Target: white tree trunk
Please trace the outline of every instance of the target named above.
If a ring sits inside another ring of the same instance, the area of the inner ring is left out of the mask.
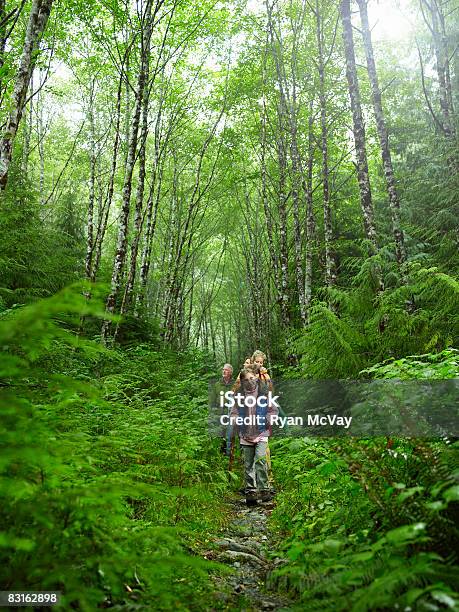
[[[9,167],[11,162],[14,142],[23,113],[31,76],[36,62],[39,43],[46,27],[54,0],[33,0],[29,16],[20,64],[17,73],[11,101],[11,108],[0,143],[0,190],[4,190],[7,184]]]

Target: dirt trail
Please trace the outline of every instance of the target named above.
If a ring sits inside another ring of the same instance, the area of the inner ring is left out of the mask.
[[[233,509],[233,517],[230,524],[221,537],[214,541],[218,549],[214,552],[216,560],[231,567],[234,573],[216,578],[220,601],[216,605],[214,610],[238,610],[250,612],[262,610],[292,610],[293,602],[267,589],[266,584],[268,575],[282,560],[268,558],[268,552],[271,548],[271,538],[267,526],[267,521],[274,506],[272,502],[261,504],[252,508],[247,507],[243,498],[240,497],[228,500]]]

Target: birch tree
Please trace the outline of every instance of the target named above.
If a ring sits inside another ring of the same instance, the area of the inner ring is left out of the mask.
[[[351,17],[350,0],[340,0],[340,12],[342,25],[347,78],[353,123],[353,132],[357,162],[357,173],[365,234],[375,250],[377,249],[376,236],[373,215],[373,207],[366,147],[366,140],[365,129],[361,105],[360,88],[358,82]]]
[[[362,30],[368,73],[372,91],[373,104],[377,127],[387,191],[388,192],[393,234],[395,243],[396,255],[398,263],[402,264],[406,258],[404,240],[404,235],[401,227],[400,216],[400,203],[396,185],[395,173],[393,167],[388,135],[382,102],[382,98],[374,55],[370,28],[369,23],[367,5],[367,0],[357,0],[360,12]]]
[[[33,0],[29,15],[22,53],[14,83],[13,91],[10,103],[10,110],[3,133],[0,140],[0,191],[5,189],[8,181],[8,174],[13,152],[13,146],[23,113],[30,81],[37,59],[40,42],[46,28],[54,0]]]
[[[319,95],[321,136],[320,140],[322,159],[323,214],[324,224],[325,260],[325,281],[327,286],[331,286],[335,284],[336,280],[336,270],[333,249],[333,233],[332,216],[330,196],[328,134],[327,102],[325,74],[327,63],[330,59],[333,48],[334,40],[327,60],[325,56],[325,49],[324,16],[318,0],[316,0],[313,12],[315,17],[317,50],[317,57],[316,64],[319,77]]]
[[[150,55],[150,42],[152,31],[152,0],[146,0],[141,10],[140,27],[141,31],[140,36],[141,40],[140,47],[140,63],[135,94],[135,101],[130,132],[122,196],[122,204],[118,227],[118,234],[111,283],[111,289],[106,302],[106,311],[110,314],[114,313],[117,300],[121,290],[122,277],[126,261],[128,238],[128,230],[131,202],[132,182],[137,153],[138,136],[144,89],[146,85],[148,66]],[[106,342],[110,325],[108,318],[102,326],[101,339]],[[155,13],[162,2],[158,0]]]
[[[289,279],[288,232],[287,216],[288,186],[287,182],[288,178],[287,156],[288,152],[287,132],[290,119],[287,104],[285,87],[280,58],[281,51],[277,49],[280,41],[274,30],[273,15],[273,6],[267,1],[267,22],[271,53],[274,61],[279,91],[276,103],[277,121],[277,128],[274,135],[277,158],[278,183],[277,192],[277,205],[279,221],[279,289],[278,300],[280,305],[282,325],[288,326],[290,319],[290,300],[288,291]],[[299,171],[296,167],[296,176]]]
[[[439,0],[420,0],[420,8],[425,22],[431,34],[435,58],[435,64],[438,81],[439,100],[441,113],[441,117],[440,124],[446,138],[453,138],[456,134],[456,130],[454,122],[454,111],[451,78],[450,59],[450,52],[448,45],[446,30],[445,16],[443,8],[444,3]]]

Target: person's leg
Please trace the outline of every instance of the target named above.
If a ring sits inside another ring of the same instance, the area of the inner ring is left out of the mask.
[[[255,449],[255,463],[256,483],[258,491],[262,493],[268,491],[269,487],[268,482],[267,459],[267,442],[257,442]]]
[[[270,454],[269,441],[267,442],[266,455],[267,468],[268,478],[268,487],[272,492],[274,489],[274,479],[272,471],[271,458]]]
[[[246,500],[248,505],[256,504],[256,490],[257,486],[256,484],[255,461],[255,445],[241,445],[244,455],[244,464],[245,486],[245,490]]]
[[[234,443],[233,438],[234,434],[232,428],[233,427],[227,426],[226,431],[226,455],[230,457],[232,442],[234,446]]]

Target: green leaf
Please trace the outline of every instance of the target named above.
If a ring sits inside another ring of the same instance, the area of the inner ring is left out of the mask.
[[[455,501],[459,501],[459,485],[455,485],[443,491],[443,498],[448,502]]]

